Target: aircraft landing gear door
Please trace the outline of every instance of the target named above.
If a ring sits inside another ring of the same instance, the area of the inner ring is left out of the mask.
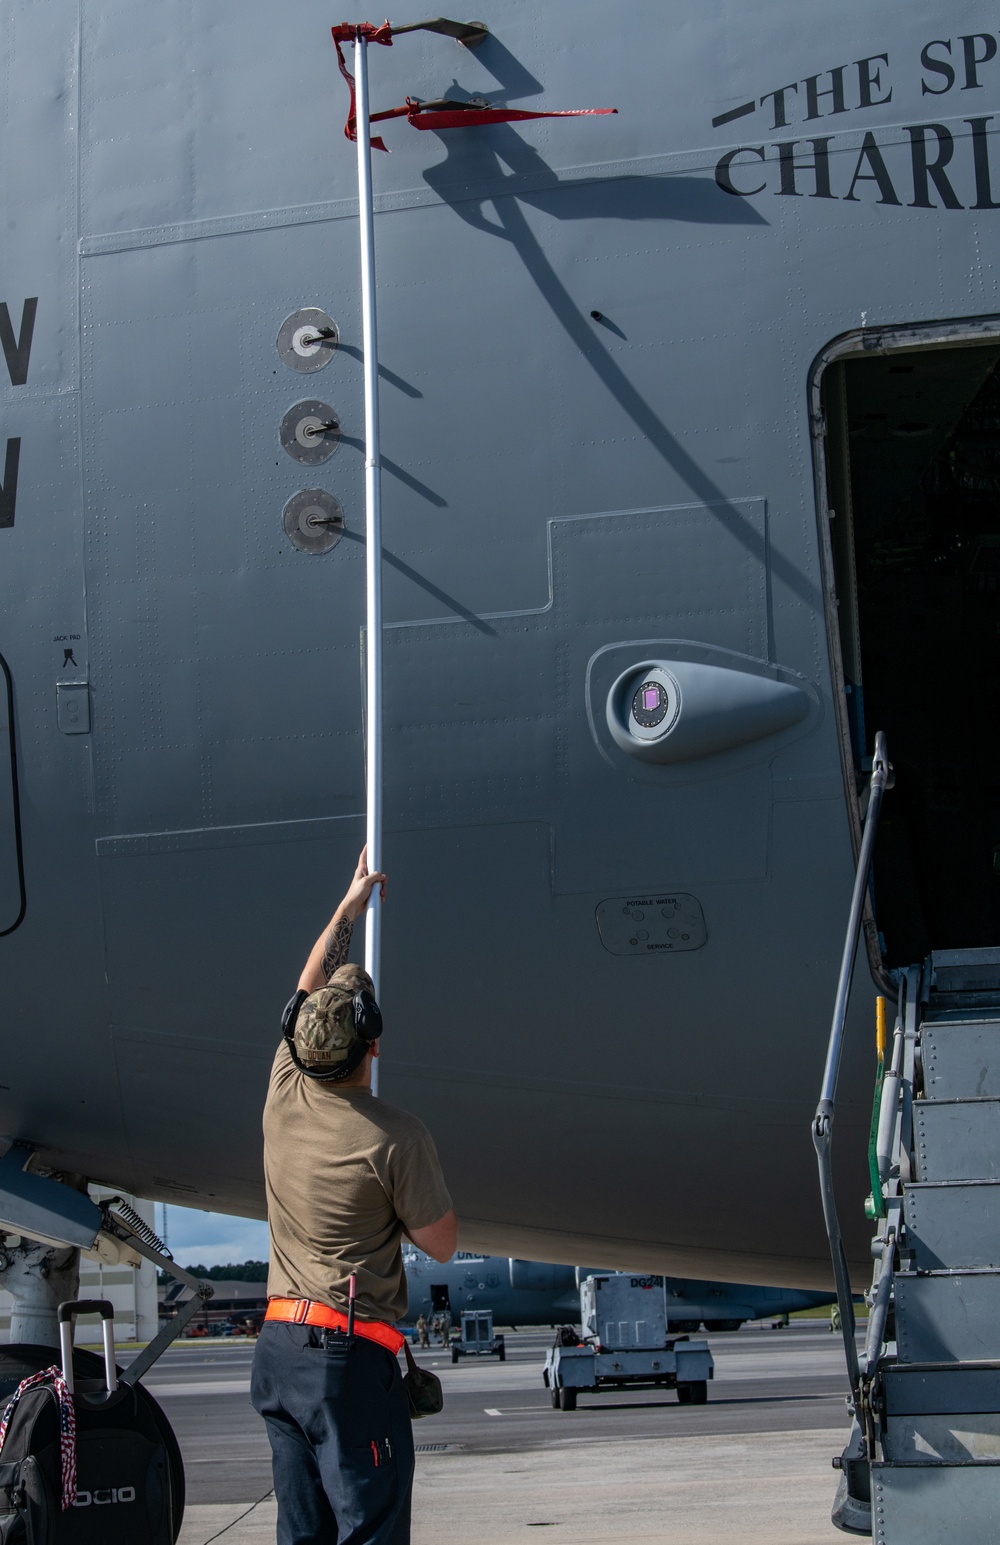
[[[12,678],[6,660],[0,654],[0,938],[13,932],[24,918],[25,898],[17,782],[17,751]]]

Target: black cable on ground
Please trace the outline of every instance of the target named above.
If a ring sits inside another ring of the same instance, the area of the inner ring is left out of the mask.
[[[238,1523],[250,1515],[256,1508],[274,1494],[272,1488],[243,1512],[206,1541],[203,1545],[210,1545]]]

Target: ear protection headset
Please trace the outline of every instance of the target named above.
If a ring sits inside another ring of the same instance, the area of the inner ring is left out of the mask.
[[[327,1071],[322,1071],[308,1067],[300,1060],[294,1045],[294,1032],[299,1012],[303,1003],[311,994],[305,990],[299,989],[286,1005],[281,1022],[282,1033],[296,1067],[307,1077],[324,1082],[342,1081],[356,1070],[371,1047],[381,1037],[383,1026],[381,1012],[372,993],[363,988],[355,994],[351,1005],[357,1044],[349,1053],[344,1062]]]

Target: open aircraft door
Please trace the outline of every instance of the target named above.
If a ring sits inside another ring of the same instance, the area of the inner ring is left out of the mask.
[[[14,707],[13,681],[6,659],[0,653],[0,937],[10,934],[19,926],[24,916],[26,904],[21,840],[17,774],[17,752]]]
[[[927,327],[900,327],[836,340],[820,357],[814,381],[826,449],[819,466],[826,557],[831,643],[837,671],[842,748],[858,835],[863,812],[854,795],[865,787],[875,728],[885,730],[896,777],[895,791],[880,826],[875,852],[873,894],[878,938],[868,937],[874,965],[904,966],[934,950],[1000,944],[1000,793],[993,740],[1000,690],[1000,334],[994,318]]]

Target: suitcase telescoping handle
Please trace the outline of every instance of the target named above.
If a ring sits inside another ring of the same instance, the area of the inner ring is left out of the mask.
[[[58,1306],[57,1315],[59,1329],[62,1372],[70,1394],[74,1392],[73,1359],[73,1322],[77,1315],[98,1313],[101,1317],[107,1391],[110,1395],[116,1390],[118,1383],[116,1368],[114,1333],[114,1308],[109,1300],[79,1300],[64,1302]]]

